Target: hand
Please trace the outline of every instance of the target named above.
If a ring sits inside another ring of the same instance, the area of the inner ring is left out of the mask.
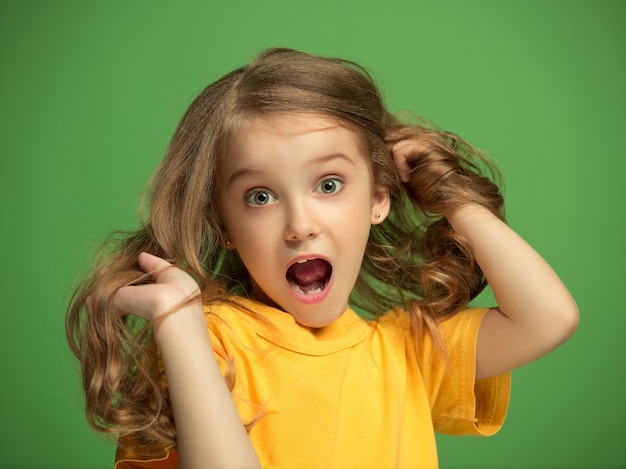
[[[131,285],[120,288],[115,296],[115,300],[121,309],[127,313],[136,315],[152,321],[171,311],[183,302],[199,294],[200,290],[197,284],[190,275],[159,257],[144,252],[139,255],[138,260],[139,265],[143,271],[150,275],[154,282],[137,285]]]
[[[413,167],[409,158],[411,156],[417,156],[425,153],[429,150],[426,144],[423,143],[414,138],[406,138],[388,144],[388,148],[391,154],[400,178],[403,183],[408,183],[410,180],[410,174]]]
[[[496,183],[498,176],[497,170],[478,150],[452,134],[437,135],[431,132],[421,135],[406,136],[399,133],[390,135],[387,139],[387,145],[395,164],[400,179],[405,184],[410,198],[425,212],[433,214],[440,214],[446,217],[460,207],[469,204],[475,204],[483,206],[502,219],[503,198]]]
[[[399,177],[404,184],[410,198],[424,211],[437,214],[442,214],[458,205],[467,202],[463,200],[459,200],[458,196],[462,191],[457,192],[455,184],[457,178],[451,176],[457,174],[460,167],[457,161],[449,155],[441,144],[429,137],[424,136],[420,138],[414,135],[406,136],[399,134],[388,138],[387,147],[391,154]]]

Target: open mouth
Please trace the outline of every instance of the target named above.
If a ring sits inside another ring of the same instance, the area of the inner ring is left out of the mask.
[[[321,293],[326,287],[330,280],[332,272],[332,266],[325,260],[316,258],[310,259],[303,259],[291,265],[288,269],[286,275],[286,279],[294,291],[302,295],[313,295]]]

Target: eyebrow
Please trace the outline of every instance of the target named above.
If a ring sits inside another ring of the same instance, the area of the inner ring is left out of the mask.
[[[308,162],[306,166],[313,166],[326,163],[335,160],[342,160],[354,166],[355,162],[349,157],[343,153],[333,153],[331,154],[323,155],[315,158]],[[228,185],[232,184],[234,180],[250,175],[262,174],[266,170],[256,167],[252,167],[247,167],[239,168],[230,175],[227,182]]]

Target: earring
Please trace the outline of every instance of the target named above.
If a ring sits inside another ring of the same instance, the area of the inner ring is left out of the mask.
[[[226,245],[229,246],[231,245],[231,241],[227,239],[225,242]]]
[[[381,214],[377,212],[375,215],[376,218],[379,219],[381,218]]]

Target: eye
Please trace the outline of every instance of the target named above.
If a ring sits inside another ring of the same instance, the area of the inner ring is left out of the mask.
[[[317,188],[317,191],[323,194],[333,194],[339,191],[343,186],[343,181],[337,177],[327,178],[321,181]]]
[[[269,192],[264,190],[256,190],[250,192],[245,195],[245,199],[248,204],[255,206],[261,206],[266,205],[274,201],[275,197]]]

